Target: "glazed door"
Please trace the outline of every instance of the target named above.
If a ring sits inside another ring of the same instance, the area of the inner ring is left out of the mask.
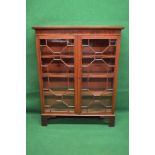
[[[108,37],[110,38],[103,36],[81,36],[81,68],[79,72],[79,73],[81,77],[80,83],[81,91],[80,112],[84,114],[107,113],[112,113],[113,97],[114,87],[114,75],[115,65],[116,47],[117,41],[116,37]]]
[[[75,81],[74,77],[75,71],[75,63],[74,59],[75,55],[75,38],[72,36],[63,36],[59,35],[58,37],[54,36],[50,36],[46,37],[44,36],[39,38],[40,44],[40,50],[41,68],[42,74],[43,104],[43,112],[46,113],[74,113],[75,105]]]

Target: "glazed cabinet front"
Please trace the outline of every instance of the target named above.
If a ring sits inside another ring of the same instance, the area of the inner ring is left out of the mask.
[[[39,52],[39,58],[41,69],[40,75],[41,75],[40,79],[42,96],[42,113],[83,114],[97,114],[112,113],[113,109],[115,95],[114,91],[115,83],[114,79],[116,75],[115,68],[116,64],[117,38],[115,37],[111,37],[88,35],[83,35],[79,36],[71,35],[66,37],[61,35],[58,37],[53,36],[51,37],[39,37],[38,42],[39,47],[37,52]]]
[[[47,37],[39,37],[39,51],[38,49],[40,59],[41,73],[40,81],[42,84],[41,83],[42,101],[42,107],[43,105],[42,112],[45,113],[74,113],[75,109],[75,74],[75,64],[74,60],[75,54],[75,38],[72,36],[66,36],[68,37],[62,36],[57,37],[53,36]]]
[[[81,48],[80,57],[81,55],[81,60],[80,64],[81,64],[79,71],[80,76],[80,86],[81,92],[80,99],[81,97],[80,106],[80,113],[83,114],[103,114],[112,113],[113,108],[114,89],[115,67],[115,63],[117,44],[117,38],[115,37],[108,37],[100,35],[101,36],[95,36],[89,35],[91,36],[81,36],[80,42]]]

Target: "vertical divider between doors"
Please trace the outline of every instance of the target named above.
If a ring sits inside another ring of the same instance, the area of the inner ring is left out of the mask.
[[[80,108],[81,100],[81,57],[82,59],[81,54],[81,37],[77,35],[76,34],[75,41],[75,52],[74,57],[75,73],[75,112],[76,114],[80,114],[81,112],[81,106]]]

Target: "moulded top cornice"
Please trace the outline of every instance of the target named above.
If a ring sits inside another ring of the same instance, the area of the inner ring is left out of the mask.
[[[32,28],[36,30],[49,30],[64,29],[86,29],[84,30],[89,29],[99,29],[102,30],[100,29],[104,30],[102,29],[109,30],[121,30],[125,28],[124,26],[33,26]]]

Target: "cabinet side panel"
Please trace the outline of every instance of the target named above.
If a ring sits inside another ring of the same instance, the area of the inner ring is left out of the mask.
[[[41,61],[40,48],[40,41],[38,37],[36,35],[36,50],[38,65],[38,74],[39,80],[40,92],[41,106],[41,113],[45,112],[44,111],[44,103],[43,88],[42,73],[41,65]]]

